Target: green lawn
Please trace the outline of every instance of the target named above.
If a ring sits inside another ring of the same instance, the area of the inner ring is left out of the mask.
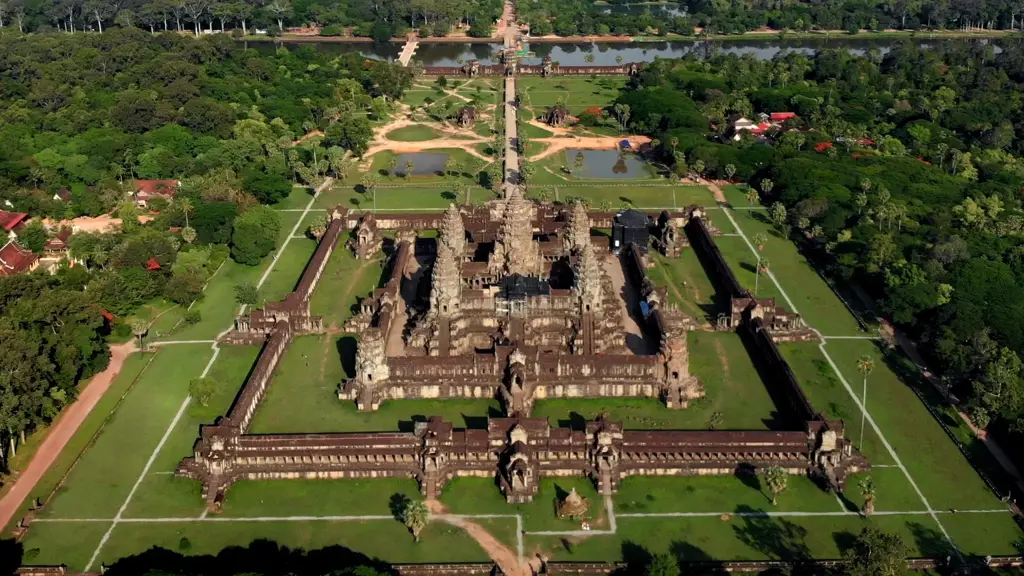
[[[379,187],[376,191],[376,203],[372,192],[362,193],[362,189],[349,184],[338,184],[321,196],[325,206],[341,205],[351,209],[356,208],[366,211],[380,210],[395,211],[407,210],[426,211],[444,211],[452,202],[465,203],[465,198],[458,197],[451,185],[416,187],[417,177],[407,181],[400,178],[386,184],[397,187]],[[492,191],[474,185],[470,190],[469,199],[473,201],[494,198]]]
[[[518,79],[518,87],[522,95],[524,105],[539,114],[560,101],[567,106],[572,114],[576,115],[590,107],[596,106],[602,108],[609,105],[617,98],[619,91],[626,83],[626,78],[574,78],[560,77],[550,78],[529,77]]]
[[[290,195],[272,206],[275,210],[286,210],[303,209],[313,198],[311,189],[300,186],[294,186],[291,191]]]
[[[681,311],[692,316],[699,322],[709,321],[714,322],[719,311],[725,309],[715,306],[715,290],[694,251],[685,247],[678,258],[667,258],[652,250],[654,267],[648,269],[648,275],[656,286],[666,286],[669,301],[679,307]]]
[[[15,515],[11,526],[1,527],[5,536],[14,523],[22,517],[23,513],[36,498],[44,502],[49,494],[54,490],[82,452],[89,448],[94,435],[105,425],[124,396],[138,380],[138,378],[157,355],[151,354],[131,354],[126,360],[119,374],[105,394],[86,418],[47,472],[37,484],[21,507],[22,511]],[[37,434],[29,438],[30,442],[42,441],[44,435]],[[35,451],[23,448],[19,455],[33,453]]]
[[[660,185],[612,185],[606,180],[596,182],[568,180],[560,183],[551,183],[529,187],[529,195],[534,198],[540,198],[543,192],[552,200],[565,202],[567,198],[580,197],[587,199],[595,210],[603,206],[613,210],[621,208],[626,205],[644,209],[682,208],[693,204],[704,205],[713,204],[713,198],[709,190],[702,186],[685,185],[673,186],[668,184]]]
[[[548,138],[553,136],[552,132],[541,127],[527,123],[522,123],[520,126],[520,133],[530,138]]]
[[[293,238],[285,248],[279,260],[260,289],[260,299],[264,302],[274,302],[282,299],[294,290],[317,246],[317,242],[310,238]]]
[[[854,515],[831,517],[743,517],[727,516],[668,518],[617,518],[618,532],[615,536],[594,536],[567,543],[558,537],[527,535],[526,546],[529,551],[543,553],[552,560],[567,561],[618,561],[637,553],[637,545],[651,553],[668,553],[682,560],[698,560],[836,558],[841,556],[840,543],[846,543],[866,526],[876,526],[885,531],[899,533],[911,549],[911,556],[919,555],[922,550],[935,550],[943,539],[938,527],[930,517],[924,515],[904,516],[878,516],[867,519]],[[764,506],[738,506],[732,511],[750,513],[770,509],[771,504]]]
[[[108,565],[117,559],[143,552],[155,546],[177,551],[182,538],[187,538],[192,543],[188,554],[214,554],[230,546],[245,546],[256,540],[269,540],[279,545],[297,549],[312,550],[335,546],[342,546],[383,561],[416,563],[449,561],[473,562],[486,561],[487,557],[482,549],[460,529],[444,523],[433,522],[422,531],[420,544],[415,543],[411,534],[400,522],[390,519],[364,522],[325,521],[279,522],[215,522],[122,524],[117,527],[100,554],[99,560]],[[515,519],[497,519],[486,522],[505,540],[514,540]],[[71,569],[81,569],[83,565],[71,565]]]
[[[716,513],[731,512],[741,505],[753,508],[771,508],[771,494],[760,477],[722,477],[683,476],[667,477],[625,477],[615,498],[616,514],[685,512],[690,513]],[[789,476],[786,490],[778,495],[778,505],[771,509],[783,512],[838,512],[842,511],[834,495],[824,491],[806,476]]]
[[[321,275],[320,282],[311,299],[310,305],[312,314],[322,316],[326,327],[330,330],[339,330],[354,313],[354,308],[360,299],[368,297],[381,281],[383,273],[382,269],[383,255],[379,254],[375,259],[358,261],[351,250],[339,244]]]
[[[406,142],[417,142],[431,140],[439,137],[438,132],[429,126],[419,124],[415,124],[393,130],[385,134],[386,138],[393,141]]]
[[[773,272],[799,312],[809,325],[819,330],[825,336],[839,336],[862,335],[861,329],[844,305],[840,302],[827,284],[791,241],[781,236],[762,210],[738,210],[730,212],[749,240],[761,232],[769,238],[762,254],[769,259]],[[748,272],[747,279],[752,281],[754,256],[748,247],[746,259]],[[778,297],[778,305],[791,308],[784,298]],[[765,290],[775,290],[773,286]],[[763,288],[767,283],[761,282]]]
[[[456,478],[449,482],[443,490],[440,499],[452,513],[467,514],[519,514],[523,515],[524,529],[528,531],[553,530],[580,530],[580,521],[558,518],[556,514],[556,501],[565,497],[573,488],[590,503],[588,517],[593,529],[608,529],[603,498],[598,494],[591,479],[581,477],[565,477],[560,478],[542,478],[539,482],[539,489],[530,503],[514,505],[508,504],[493,480],[478,478]]]
[[[208,344],[170,346],[160,350],[128,394],[123,403],[73,469],[53,500],[42,513],[45,518],[113,518],[131,490],[143,468],[188,394],[188,382],[201,373],[212,352]]]
[[[411,428],[413,422],[436,414],[461,427],[480,427],[488,414],[501,414],[496,400],[409,400],[384,402],[378,411],[357,412],[354,402],[337,399],[337,389],[343,378],[352,377],[356,340],[353,335],[317,335],[296,337],[286,352],[253,421],[252,433],[265,433],[388,431]]]

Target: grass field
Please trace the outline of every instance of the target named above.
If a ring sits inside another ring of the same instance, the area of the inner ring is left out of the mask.
[[[560,101],[567,106],[574,116],[586,109],[595,106],[604,108],[614,101],[625,84],[625,78],[568,78],[564,77],[550,78],[526,77],[518,80],[518,85],[524,106],[532,110],[535,115],[540,115],[549,107],[554,105]]]
[[[409,126],[401,127],[386,133],[385,136],[389,140],[401,142],[417,142],[431,140],[437,138],[439,135],[437,131],[426,125],[415,124]]]
[[[370,192],[363,193],[361,189],[348,184],[338,184],[317,202],[325,207],[338,205],[368,211],[378,210],[385,211],[410,210],[423,211],[444,211],[452,202],[465,203],[465,198],[457,196],[454,185],[438,185],[416,186],[416,178],[412,178],[409,185],[405,186],[402,179],[398,179],[389,187],[379,187],[376,191],[376,202],[374,202],[374,194]],[[470,188],[469,201],[486,200],[494,198],[494,192],[476,185]]]
[[[560,183],[530,186],[529,197],[538,198],[544,194],[552,201],[563,202],[572,197],[581,197],[587,199],[594,210],[607,204],[609,209],[618,209],[627,205],[638,208],[647,209],[682,208],[693,204],[704,205],[713,205],[713,197],[710,191],[703,186],[687,185],[674,186],[669,184],[651,185],[610,184],[608,180],[596,181],[567,181]]]
[[[684,312],[692,316],[699,322],[714,322],[719,308],[715,306],[715,290],[694,251],[689,249],[684,249],[678,258],[667,258],[653,251],[654,267],[648,270],[648,275],[656,286],[666,287],[669,300]]]

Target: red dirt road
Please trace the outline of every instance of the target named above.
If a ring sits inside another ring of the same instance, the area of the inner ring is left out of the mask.
[[[39,481],[48,470],[68,442],[110,386],[120,371],[128,355],[136,350],[135,342],[132,340],[126,343],[110,346],[111,358],[107,369],[93,376],[74,403],[65,408],[49,428],[47,436],[28,465],[18,476],[10,490],[0,500],[0,529],[8,524]]]

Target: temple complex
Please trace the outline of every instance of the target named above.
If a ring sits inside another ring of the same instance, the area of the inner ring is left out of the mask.
[[[792,474],[810,474],[828,489],[841,489],[848,474],[869,467],[845,436],[843,422],[823,419],[810,403],[775,343],[809,336],[800,317],[775,306],[773,299],[756,299],[739,284],[715,244],[706,211],[698,206],[651,215],[635,211],[613,213],[531,202],[513,186],[506,197],[481,206],[451,206],[443,213],[358,213],[342,207],[329,211],[330,223],[294,294],[236,319],[236,329],[223,338],[224,343],[265,343],[260,358],[228,414],[215,425],[203,427],[192,457],[182,460],[177,474],[201,481],[207,504],[216,512],[233,482],[248,479],[412,477],[425,497],[436,497],[450,479],[462,476],[493,477],[509,503],[530,502],[542,476],[585,476],[604,494],[615,494],[622,479],[632,475],[730,475],[777,465]],[[346,330],[359,333],[354,378],[339,383],[336,402],[352,402],[360,410],[377,410],[383,402],[414,398],[498,398],[506,415],[486,419],[486,428],[460,429],[436,416],[404,432],[252,435],[248,428],[284,351],[295,334],[323,331],[322,320],[309,314],[309,300],[325,264],[347,230],[347,245],[358,258],[370,258],[383,249],[389,258],[381,287],[360,302],[359,313],[346,324]],[[737,331],[748,342],[785,429],[760,431],[700,430],[629,430],[604,416],[568,429],[530,416],[537,399],[632,397],[657,399],[670,409],[683,409],[706,392],[689,370],[688,333],[700,324],[669,303],[664,288],[655,287],[647,276],[649,240],[669,256],[693,248],[719,290],[729,295],[730,305],[708,329]],[[423,230],[437,230],[437,238],[419,238]],[[612,237],[592,233],[595,228],[614,230]],[[567,513],[581,507],[572,499]]]

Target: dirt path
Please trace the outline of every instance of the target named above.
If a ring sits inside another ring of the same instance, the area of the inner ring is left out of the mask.
[[[506,576],[534,576],[528,564],[520,564],[518,554],[499,541],[480,525],[468,519],[450,515],[442,504],[435,500],[428,500],[426,503],[432,514],[432,519],[450,524],[463,530],[480,545]]]
[[[76,233],[83,232],[112,233],[119,229],[121,225],[121,219],[108,215],[103,215],[95,217],[80,217],[68,220],[61,220],[57,221],[48,219],[43,219],[43,225],[49,228],[53,228],[70,227]],[[153,219],[153,216],[145,215],[139,215],[139,222],[145,223]]]
[[[722,373],[726,380],[730,378],[729,361],[728,356],[720,340],[716,338],[714,341],[715,350],[722,367]]]
[[[618,149],[620,142],[627,139],[634,150],[641,145],[652,141],[648,136],[630,135],[620,137],[599,136],[572,138],[556,137],[531,139],[534,142],[548,144],[547,148],[540,153],[529,158],[530,161],[536,161],[550,156],[563,150],[577,148],[590,150],[609,149]]]
[[[6,526],[66,445],[71,438],[105,393],[121,370],[128,355],[137,350],[134,339],[125,343],[111,346],[111,357],[108,367],[102,372],[94,375],[74,403],[64,409],[47,430],[47,435],[36,453],[25,468],[17,477],[12,487],[0,500],[0,527]]]
[[[706,180],[701,183],[708,187],[712,192],[715,198],[716,202],[723,204],[728,204],[724,191],[720,188],[718,183],[716,181]]]

